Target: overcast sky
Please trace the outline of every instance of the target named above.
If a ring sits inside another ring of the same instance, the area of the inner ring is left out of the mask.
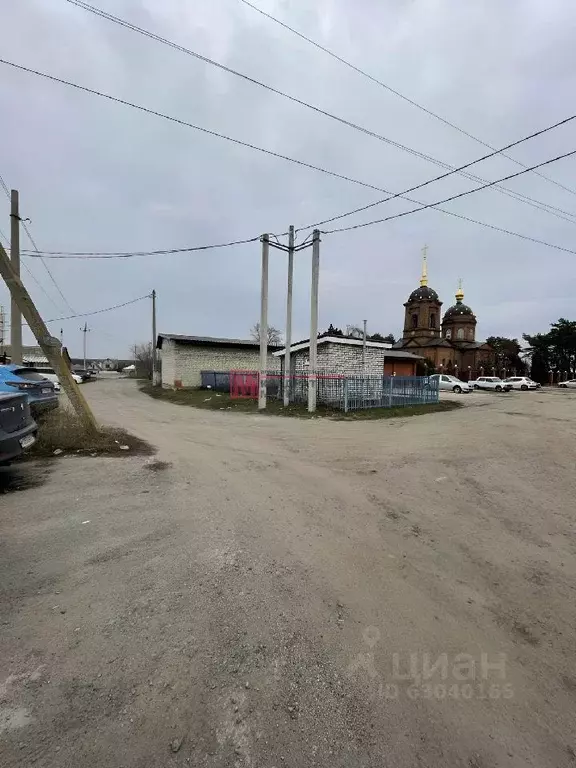
[[[8,186],[20,189],[22,216],[31,218],[30,230],[41,249],[102,251],[177,248],[282,232],[376,200],[384,195],[0,65],[0,171]],[[397,90],[497,147],[574,114],[576,4],[562,0],[280,0],[253,0],[255,4],[328,47]],[[442,173],[438,167],[61,0],[0,0],[2,57],[395,192]],[[428,243],[429,283],[449,307],[461,276],[466,300],[478,316],[478,338],[543,331],[560,316],[575,318],[576,256],[522,240],[430,209],[389,223],[324,237],[321,245],[320,328],[368,321],[369,332],[401,334],[406,296],[418,285],[422,245]],[[461,165],[489,151],[342,65],[236,0],[93,0],[104,9],[309,102],[445,162]],[[245,338],[259,314],[259,243],[184,255],[148,256],[126,260],[47,260],[66,298],[78,314],[114,305],[158,290],[158,331]],[[445,205],[452,211],[569,248],[576,248],[575,225],[489,189]],[[89,356],[127,356],[132,345],[150,337],[150,301],[89,318]],[[532,165],[576,148],[576,121],[512,150],[514,158]],[[576,196],[531,173],[507,183],[510,188],[567,211],[576,211]],[[296,256],[294,336],[308,336],[310,249]],[[52,304],[23,271],[23,278],[45,318],[70,314],[39,261],[29,258],[25,262],[57,305]],[[285,327],[285,254],[271,251],[270,323]],[[413,194],[428,203],[475,186],[471,181],[456,175]],[[576,161],[572,157],[543,169],[544,174],[576,190]],[[71,355],[81,354],[83,319],[51,324],[54,333],[62,327]],[[521,169],[511,161],[499,157],[476,166],[473,172],[491,180]],[[398,199],[341,222],[354,223],[406,210],[412,204]],[[0,194],[0,231],[9,234],[9,201]],[[7,289],[0,287],[0,303],[9,306]]]

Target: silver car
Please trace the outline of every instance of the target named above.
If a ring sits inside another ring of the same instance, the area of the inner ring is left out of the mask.
[[[532,380],[528,377],[510,377],[505,379],[505,383],[509,383],[512,385],[512,389],[515,389],[525,391],[540,388],[540,384]]]
[[[573,379],[558,383],[558,387],[565,388],[576,388],[576,379]]]
[[[498,377],[492,376],[482,376],[470,382],[470,385],[477,389],[494,390],[498,392],[509,392],[512,388],[512,384],[504,381]]]
[[[439,381],[439,390],[446,391],[451,391],[457,393],[467,393],[472,391],[470,386],[467,383],[460,380],[454,376],[445,374],[434,374],[429,377],[430,381]]]

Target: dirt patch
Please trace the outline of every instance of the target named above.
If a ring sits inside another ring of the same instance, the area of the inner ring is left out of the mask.
[[[172,466],[171,462],[163,461],[154,459],[149,461],[144,464],[144,468],[150,471],[155,472],[166,470]]]
[[[71,454],[118,456],[151,455],[156,451],[150,444],[123,429],[104,426],[100,428],[96,435],[91,434],[74,414],[63,407],[38,417],[38,432],[36,444],[22,457],[21,461],[40,457],[44,458]]]

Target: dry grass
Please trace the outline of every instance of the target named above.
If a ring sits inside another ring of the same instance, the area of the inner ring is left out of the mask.
[[[276,399],[268,398],[266,414],[307,418],[326,417],[338,420],[352,421],[406,417],[453,410],[461,407],[461,403],[453,401],[443,401],[433,404],[388,408],[371,408],[362,410],[346,412],[319,404],[316,413],[310,415],[306,405],[294,404],[284,407],[282,402]],[[179,405],[186,405],[206,409],[251,413],[258,413],[257,401],[252,399],[233,399],[226,393],[218,393],[212,390],[189,389],[171,390],[155,387],[148,383],[139,383],[140,390],[154,398],[164,400]]]
[[[59,408],[37,417],[38,429],[37,440],[34,446],[25,454],[25,458],[35,458],[59,455],[71,455],[69,454],[119,456],[150,455],[154,453],[153,447],[146,442],[130,434],[122,429],[103,426],[96,435],[90,434],[75,415],[65,408]],[[128,446],[128,450],[121,448],[121,446]]]

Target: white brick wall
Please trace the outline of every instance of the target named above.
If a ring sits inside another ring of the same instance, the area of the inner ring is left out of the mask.
[[[340,373],[361,374],[363,370],[362,361],[362,347],[328,342],[317,346],[318,371],[332,371]],[[383,375],[386,349],[371,347],[366,347],[366,375]],[[309,348],[291,353],[291,366],[299,370],[304,367],[304,362],[309,359]]]
[[[181,382],[180,386],[187,388],[199,387],[201,383],[201,377],[200,372],[205,370],[226,372],[234,369],[257,370],[259,365],[259,348],[249,349],[244,349],[233,346],[203,347],[190,344],[180,343],[164,339],[162,349],[162,387],[173,388],[177,386],[176,382]],[[279,369],[278,359],[268,355],[268,369],[273,370]]]

